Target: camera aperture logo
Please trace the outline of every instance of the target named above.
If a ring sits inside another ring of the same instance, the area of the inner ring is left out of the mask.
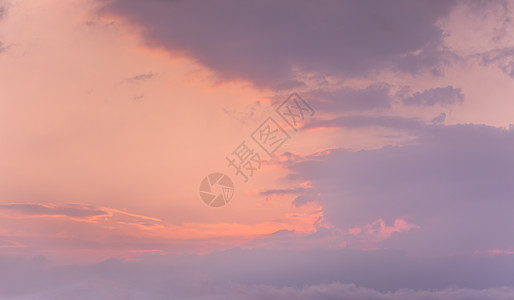
[[[225,205],[232,199],[234,192],[234,188],[232,180],[226,175],[221,173],[213,173],[206,176],[202,181],[200,185],[200,195],[202,200],[208,205],[214,207],[220,207]]]
[[[249,144],[245,138],[225,159],[228,162],[227,166],[233,169],[236,176],[240,176],[245,183],[260,169],[262,164],[261,155],[272,157],[275,152],[287,141],[292,137],[272,116],[268,116],[250,135]],[[218,172],[207,175],[202,181],[200,185],[200,197],[206,204],[212,207],[220,207],[225,205],[232,199],[235,189],[232,181],[227,175]],[[289,97],[278,106],[274,111],[296,132],[305,124],[307,117],[312,117],[315,113],[308,103],[296,93],[292,93]]]

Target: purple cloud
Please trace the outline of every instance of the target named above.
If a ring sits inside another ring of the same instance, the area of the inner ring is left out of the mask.
[[[359,111],[375,109],[376,110],[390,109],[393,99],[389,94],[389,86],[382,84],[376,84],[363,89],[342,88],[334,90],[317,90],[309,92],[305,96],[312,105],[316,107],[316,109],[329,111],[332,112],[338,112]]]
[[[405,104],[415,106],[430,106],[439,105],[446,106],[462,102],[464,99],[461,89],[452,87],[451,85],[446,87],[438,88],[433,88],[426,90],[422,92],[417,92],[411,96],[405,98],[403,101]]]
[[[496,49],[483,53],[478,54],[482,61],[486,65],[495,63],[503,72],[513,78],[514,78],[514,47],[508,47],[506,48]]]
[[[273,189],[267,190],[260,192],[260,195],[266,197],[266,199],[270,199],[274,196],[289,195],[296,195],[296,196],[292,203],[294,206],[299,207],[316,200],[316,195],[311,192],[309,187],[299,187],[292,188],[286,189]]]
[[[444,113],[445,112],[441,113],[436,117],[431,120],[431,123],[434,124],[443,124],[445,122],[446,118],[446,114]]]
[[[326,1],[321,4],[308,1],[245,1],[225,0],[213,2],[209,1],[157,1],[118,0],[107,2],[101,12],[122,15],[143,26],[143,34],[148,45],[162,46],[172,52],[186,54],[217,73],[221,79],[239,79],[248,80],[260,87],[270,87],[278,89],[298,87],[306,84],[294,74],[298,71],[340,77],[359,76],[380,68],[392,68],[413,74],[422,71],[439,72],[439,66],[447,60],[449,55],[442,47],[442,30],[436,26],[436,22],[448,14],[456,2],[452,1],[367,1]]]
[[[314,120],[306,124],[302,129],[311,129],[328,127],[337,128],[351,128],[374,127],[379,127],[388,128],[411,131],[418,131],[426,126],[422,120],[415,118],[408,118],[393,116],[382,116],[353,115],[351,116],[345,116],[333,119],[325,120]]]
[[[290,161],[285,165],[292,171],[291,178],[312,182],[312,192],[321,194],[320,202],[324,207],[326,222],[346,230],[358,225],[368,224],[381,218],[390,225],[397,218],[405,218],[421,228],[405,233],[393,234],[392,238],[383,242],[383,246],[404,249],[412,252],[434,255],[454,253],[468,253],[496,248],[509,250],[514,248],[513,232],[514,220],[511,213],[514,208],[514,187],[511,183],[514,179],[514,160],[512,154],[514,150],[514,130],[491,127],[483,125],[454,125],[450,126],[425,126],[417,132],[418,139],[403,146],[390,146],[375,150],[352,151],[334,150],[325,157],[294,162]]]
[[[0,256],[0,298],[5,299],[110,299],[139,298],[144,299],[216,299],[355,299],[442,299],[511,299],[514,292],[513,287],[502,287],[513,283],[514,273],[514,255],[495,256],[424,258],[410,257],[403,252],[387,250],[361,251],[316,249],[308,251],[299,251],[295,249],[275,250],[257,249],[251,250],[234,249],[205,255],[192,255],[144,256],[135,261],[126,261],[119,259],[110,259],[97,264],[54,266],[42,256],[27,260]]]

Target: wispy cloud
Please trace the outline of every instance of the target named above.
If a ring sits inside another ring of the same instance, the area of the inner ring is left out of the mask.
[[[106,216],[110,214],[107,211],[84,205],[72,203],[58,204],[25,203],[5,203],[0,205],[0,210],[9,210],[13,213],[25,216],[65,216],[80,219],[80,218],[87,219],[95,218],[99,216]]]
[[[150,72],[149,73],[145,73],[136,75],[128,79],[128,81],[133,83],[136,82],[141,82],[153,79],[154,78],[158,75],[157,74]]]

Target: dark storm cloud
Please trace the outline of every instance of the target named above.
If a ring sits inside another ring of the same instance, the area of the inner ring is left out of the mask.
[[[143,26],[143,35],[149,45],[162,46],[172,52],[186,54],[217,73],[221,79],[239,79],[248,80],[261,87],[290,88],[304,85],[295,75],[296,71],[341,77],[359,76],[381,68],[391,68],[414,74],[422,71],[439,72],[438,67],[448,59],[448,53],[441,47],[442,31],[435,25],[436,21],[446,16],[454,5],[455,1],[402,0],[388,1],[339,1],[331,0],[320,2],[286,0],[282,1],[241,1],[231,0],[209,1],[114,0],[107,2],[102,11],[123,16]]]

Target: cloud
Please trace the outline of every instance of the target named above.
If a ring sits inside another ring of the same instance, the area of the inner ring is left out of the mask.
[[[41,204],[37,203],[33,204],[29,203],[9,203],[5,204],[0,204],[0,210],[10,210],[22,215],[29,216],[50,216],[54,215],[65,216],[76,218],[84,218],[108,215],[107,211],[83,205],[70,203],[64,204]]]
[[[295,249],[274,250],[266,249],[232,249],[203,255],[143,255],[134,261],[112,258],[95,264],[55,266],[43,256],[37,256],[32,259],[0,257],[0,298],[5,299],[217,299],[407,299],[511,299],[514,292],[513,284],[514,255],[428,258],[410,257],[404,253],[390,250],[362,251],[314,249],[307,251],[299,251]],[[390,276],[393,269],[395,276]]]
[[[0,22],[4,18],[7,12],[7,9],[3,1],[0,1]],[[8,47],[5,47],[2,41],[0,41],[0,53],[4,52]]]
[[[462,93],[461,89],[452,87],[451,85],[446,87],[438,88],[433,88],[426,90],[422,92],[417,92],[411,96],[405,98],[403,101],[406,105],[419,106],[430,106],[439,105],[446,106],[461,102],[464,100],[464,96]]]
[[[484,64],[496,64],[504,73],[513,78],[514,78],[514,47],[505,47],[507,48],[496,49],[488,51],[484,53],[478,54]]]
[[[89,261],[114,255],[126,257],[138,256],[139,251],[153,251],[165,253],[203,253],[217,249],[225,249],[245,244],[255,239],[261,239],[280,230],[289,230],[303,234],[315,230],[316,223],[323,215],[317,205],[295,213],[288,212],[270,221],[236,222],[188,222],[176,224],[162,221],[156,218],[107,207],[96,207],[73,203],[50,204],[36,203],[9,203],[0,205],[0,216],[3,220],[0,232],[0,241],[11,241],[25,247],[18,252],[25,254],[46,253],[60,258],[63,252],[70,258]],[[1,253],[8,254],[14,252],[9,249],[0,245]]]
[[[0,248],[4,248],[19,247],[23,247],[23,246],[13,241],[7,240],[0,240]]]
[[[4,47],[3,44],[4,43],[0,41],[0,53],[5,52],[3,51],[7,50],[8,47]]]
[[[309,180],[312,184],[311,192],[322,194],[319,200],[324,209],[324,217],[326,222],[344,230],[370,223],[380,218],[390,225],[395,219],[402,218],[421,227],[407,233],[393,234],[390,239],[382,242],[382,247],[393,247],[407,250],[413,253],[436,254],[464,253],[495,248],[502,249],[514,249],[513,231],[514,223],[510,213],[514,208],[511,200],[514,196],[513,179],[514,160],[512,156],[514,149],[514,130],[480,125],[452,125],[448,126],[426,126],[416,132],[418,138],[402,146],[389,146],[374,150],[350,151],[338,149],[321,158],[293,160],[283,164],[291,171],[289,178],[302,181]]]
[[[293,196],[294,200],[293,199],[292,204],[296,207],[300,207],[312,202],[314,202],[319,195],[313,193],[311,189],[312,185],[309,181],[306,181],[297,186],[292,188],[276,189],[270,189],[259,192],[261,196],[265,196],[265,200],[270,200],[273,198],[277,198],[288,197]],[[286,153],[282,155],[289,157],[286,159],[294,159],[294,153]],[[275,162],[279,164],[282,162]],[[318,153],[313,155],[319,155]]]
[[[401,0],[384,2],[340,1],[325,1],[323,5],[306,1],[245,1],[225,0],[216,2],[192,1],[156,1],[118,0],[106,2],[100,12],[126,17],[130,22],[142,25],[143,36],[148,45],[162,47],[173,53],[187,55],[212,70],[223,80],[247,80],[259,87],[269,87],[277,89],[305,86],[302,75],[313,73],[323,76],[335,76],[340,78],[365,75],[372,71],[383,68],[391,68],[413,74],[427,70],[438,74],[440,65],[447,62],[448,54],[442,45],[443,32],[435,23],[447,16],[456,3],[455,1],[422,1],[410,2]]]
[[[137,82],[146,81],[154,78],[158,75],[157,74],[150,72],[149,73],[139,74],[130,78],[129,77],[129,82]]]
[[[431,123],[434,124],[443,124],[445,122],[446,118],[446,114],[444,113],[445,112],[441,113],[436,117],[431,120]]]
[[[307,204],[312,202],[316,200],[316,195],[310,192],[310,188],[301,186],[299,187],[284,189],[273,189],[267,190],[260,192],[260,195],[265,196],[268,201],[272,197],[287,195],[294,195],[295,197],[292,203],[295,207],[299,207]]]
[[[120,210],[106,207],[95,207],[88,205],[77,203],[5,203],[0,205],[0,210],[9,211],[11,216],[15,214],[19,216],[32,217],[47,217],[58,216],[67,217],[73,220],[81,220],[97,222],[113,222],[127,224],[146,226],[157,226],[160,220],[152,217],[135,214]]]
[[[387,116],[377,115],[373,116],[365,115],[353,115],[351,116],[345,116],[333,119],[325,120],[315,120],[306,124],[302,129],[331,128],[352,128],[375,127],[380,127],[413,131],[418,131],[425,127],[425,123],[421,120],[416,118],[409,118],[394,116]]]
[[[7,9],[6,8],[4,5],[3,1],[0,1],[0,20],[4,18],[6,14]]]
[[[307,98],[314,98],[315,101],[308,99],[310,103],[318,109],[334,112],[361,111],[375,109],[381,110],[390,108],[393,99],[389,94],[389,86],[382,84],[375,84],[363,89],[355,89],[346,87],[333,90],[318,90],[312,91],[307,94]]]

